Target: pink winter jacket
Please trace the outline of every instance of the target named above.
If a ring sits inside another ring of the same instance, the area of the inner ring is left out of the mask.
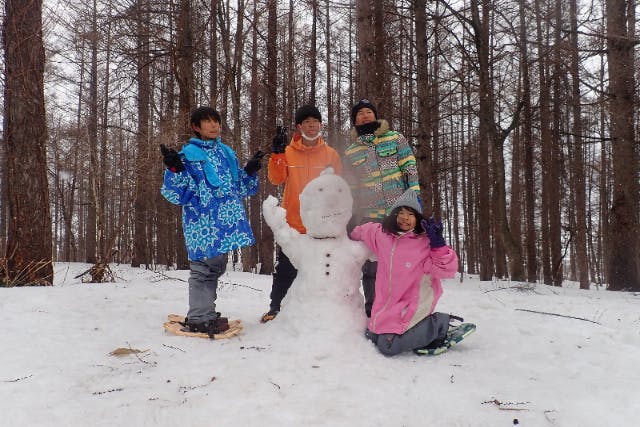
[[[396,235],[384,232],[380,223],[369,222],[354,228],[350,235],[353,240],[359,240],[366,244],[377,256],[378,264],[375,287],[375,297],[368,329],[377,334],[387,333],[402,334],[433,312],[442,293],[441,278],[453,278],[458,268],[458,256],[450,247],[446,246],[432,250],[429,245],[429,238],[424,234],[418,235],[412,232]]]

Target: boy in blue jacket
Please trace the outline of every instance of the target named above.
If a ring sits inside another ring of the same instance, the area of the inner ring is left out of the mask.
[[[217,286],[219,277],[225,272],[229,251],[256,243],[243,204],[242,198],[255,195],[258,189],[257,171],[261,168],[263,153],[259,151],[241,169],[236,155],[230,147],[222,143],[220,138],[221,120],[219,113],[211,107],[200,107],[192,112],[190,123],[196,137],[191,138],[179,153],[162,145],[161,149],[166,167],[161,194],[171,203],[182,206],[182,225],[190,263],[189,292],[189,309],[184,323],[190,332],[204,332],[211,336],[229,329],[228,320],[216,311]]]

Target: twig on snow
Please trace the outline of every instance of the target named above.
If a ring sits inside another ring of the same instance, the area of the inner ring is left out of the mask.
[[[181,351],[181,352],[185,353],[187,352],[183,349],[169,345],[163,344],[161,344],[165,347]]]
[[[18,378],[17,378],[10,380],[5,380],[4,382],[10,383],[13,382],[18,382],[29,378],[33,376],[33,374],[30,374],[30,375]]]
[[[548,315],[567,318],[584,321],[594,323],[600,325],[601,325],[599,322],[584,318],[566,315],[555,313],[538,311],[534,310],[515,308],[517,309],[514,310],[519,311]]]
[[[525,405],[531,402],[503,402],[497,399],[487,401],[481,403],[484,404],[495,404],[500,410],[519,411],[527,411],[530,409],[526,408],[515,408],[511,406],[521,405]]]

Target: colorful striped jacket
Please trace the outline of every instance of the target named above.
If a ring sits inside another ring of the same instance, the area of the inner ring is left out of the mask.
[[[353,141],[345,150],[345,176],[351,185],[354,199],[354,211],[361,220],[374,219],[381,219],[385,217],[388,209],[409,187],[419,193],[420,189],[415,157],[404,136],[398,132],[389,130],[389,126],[387,120],[378,120],[380,126],[373,135],[366,135],[358,136],[354,128],[351,133]]]

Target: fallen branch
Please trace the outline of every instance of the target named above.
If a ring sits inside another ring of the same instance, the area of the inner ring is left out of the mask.
[[[521,405],[525,405],[531,402],[502,402],[497,399],[487,401],[481,403],[484,404],[493,404],[497,406],[499,410],[518,411],[527,411],[530,409],[526,408],[515,408],[511,406]]]
[[[484,291],[483,293],[487,293],[492,292],[505,290],[514,289],[521,291],[532,291],[534,290],[534,286],[530,285],[516,285],[512,286],[506,287],[501,287]]]
[[[182,393],[184,394],[188,392],[189,391],[197,389],[206,387],[217,379],[214,375],[208,383],[203,384],[194,386],[180,386],[178,390]]]
[[[244,287],[255,291],[262,292],[263,290],[246,285],[232,282],[220,280],[220,283],[223,285],[227,285],[240,287]]]
[[[176,347],[170,345],[162,344],[162,346],[173,349],[178,350],[184,353],[186,353],[186,351],[180,348]]]
[[[600,323],[599,322],[584,318],[566,315],[555,313],[545,312],[533,310],[525,309],[521,309],[517,308],[516,311],[520,311],[534,313],[554,316],[567,318],[584,321],[594,323],[600,325]]]
[[[123,391],[125,389],[121,388],[113,388],[115,389],[111,389],[104,391],[97,391],[92,393],[92,395],[100,395],[108,393],[117,392]]]
[[[11,380],[10,380],[3,381],[9,383],[14,382],[18,382],[29,378],[33,376],[33,374],[31,374],[29,375],[24,377],[18,378]]]
[[[166,279],[184,282],[187,282],[187,280],[180,278],[175,277],[167,275],[167,274],[161,271],[154,271],[154,273],[160,276],[163,276],[158,280]]]

